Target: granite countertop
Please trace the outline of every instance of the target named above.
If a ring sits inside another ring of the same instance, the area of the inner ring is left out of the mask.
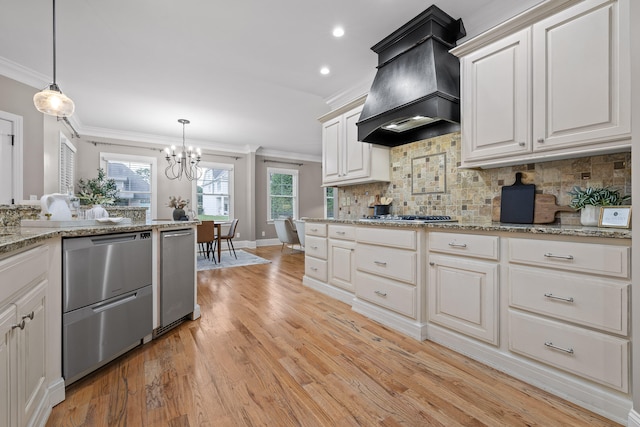
[[[14,227],[0,228],[0,255],[14,251],[51,238],[58,237],[73,237],[117,233],[147,230],[162,228],[178,228],[186,226],[190,227],[199,223],[199,221],[149,221],[145,222],[138,222],[123,224],[101,224],[79,227],[55,228],[33,227]]]
[[[348,224],[367,226],[379,226],[403,228],[416,228],[462,230],[469,230],[493,232],[505,232],[539,234],[572,236],[585,237],[594,237],[624,239],[631,239],[632,233],[630,229],[592,227],[582,226],[571,226],[555,224],[513,224],[494,222],[453,222],[431,223],[418,223],[368,220],[364,221],[357,219],[334,219],[304,218],[308,222],[320,222],[325,223]]]

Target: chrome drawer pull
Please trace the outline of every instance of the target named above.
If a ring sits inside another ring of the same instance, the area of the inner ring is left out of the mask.
[[[467,248],[467,245],[463,243],[464,244],[460,244],[453,242],[451,242],[447,244],[451,247]]]
[[[347,233],[343,231],[336,231],[336,234],[343,235],[344,235]]]
[[[315,250],[318,249],[318,246],[311,246],[311,248]]]
[[[22,321],[18,324],[12,325],[11,329],[15,329],[20,328],[22,331],[25,327],[26,323],[24,319],[22,319]]]
[[[559,347],[555,345],[551,342],[545,342],[544,345],[555,350],[561,351],[570,354],[574,354],[574,350],[571,348],[567,348]]]
[[[309,231],[316,232],[319,230],[317,228],[313,228]]]
[[[374,261],[374,265],[375,264],[379,266],[386,266],[387,264],[386,262]]]
[[[310,267],[311,270],[314,271],[318,271],[318,268],[314,267]]]
[[[571,255],[557,255],[550,253],[546,253],[545,252],[544,257],[551,258],[558,258],[563,259],[572,260],[575,258]]]
[[[34,316],[34,312],[32,310],[32,312],[26,315],[24,315],[22,316],[22,320],[24,320],[28,319],[33,320]]]
[[[380,296],[384,297],[388,296],[386,295],[388,294],[377,290],[375,291],[374,292],[374,293]]]
[[[568,302],[574,302],[574,298],[572,297],[563,297],[554,295],[551,293],[545,293],[544,296],[548,298],[565,301]]]

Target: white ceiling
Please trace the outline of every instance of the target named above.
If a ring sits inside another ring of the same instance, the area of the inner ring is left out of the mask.
[[[241,151],[262,147],[263,153],[291,157],[317,159],[321,152],[321,129],[317,118],[331,110],[331,104],[349,100],[367,91],[375,73],[376,55],[369,48],[434,3],[454,18],[462,18],[469,36],[473,36],[536,4],[542,0],[444,0],[432,2],[413,0],[327,0],[321,1],[265,0],[58,0],[57,5],[57,83],[77,106],[72,122],[83,138],[112,138],[156,142],[165,146],[168,141],[181,141],[182,130],[177,118],[192,120],[186,129],[187,142],[204,148]],[[52,81],[52,0],[0,0],[0,73],[38,88],[46,87]],[[340,40],[330,34],[335,25],[342,25],[347,33]],[[319,69],[325,65],[331,68],[330,76],[320,76]]]

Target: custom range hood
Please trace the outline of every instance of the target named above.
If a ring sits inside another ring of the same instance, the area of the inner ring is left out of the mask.
[[[358,140],[386,146],[395,146],[460,130],[459,81],[459,59],[448,52],[466,34],[462,21],[454,19],[434,5],[426,10],[371,48],[378,56],[378,69],[357,124],[358,130]]]

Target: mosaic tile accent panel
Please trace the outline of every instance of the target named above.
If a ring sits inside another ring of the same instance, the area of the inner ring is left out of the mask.
[[[537,193],[552,194],[556,196],[558,205],[568,205],[571,197],[568,193],[574,186],[591,187],[607,186],[620,190],[623,195],[631,194],[631,153],[627,152],[489,169],[460,169],[461,144],[460,133],[458,132],[392,148],[390,153],[392,171],[390,183],[378,183],[340,187],[338,193],[339,219],[354,219],[373,214],[371,206],[376,195],[393,198],[391,214],[449,215],[463,222],[491,220],[492,199],[501,194],[501,186],[514,184],[516,172],[522,172],[524,184],[535,183]],[[429,168],[426,176],[419,176],[414,180],[415,159],[445,153],[446,162],[444,169],[445,192],[418,192],[423,194],[416,194],[416,188],[439,188],[435,181],[436,169]],[[579,225],[579,212],[563,212],[558,214],[556,222],[568,225]]]

